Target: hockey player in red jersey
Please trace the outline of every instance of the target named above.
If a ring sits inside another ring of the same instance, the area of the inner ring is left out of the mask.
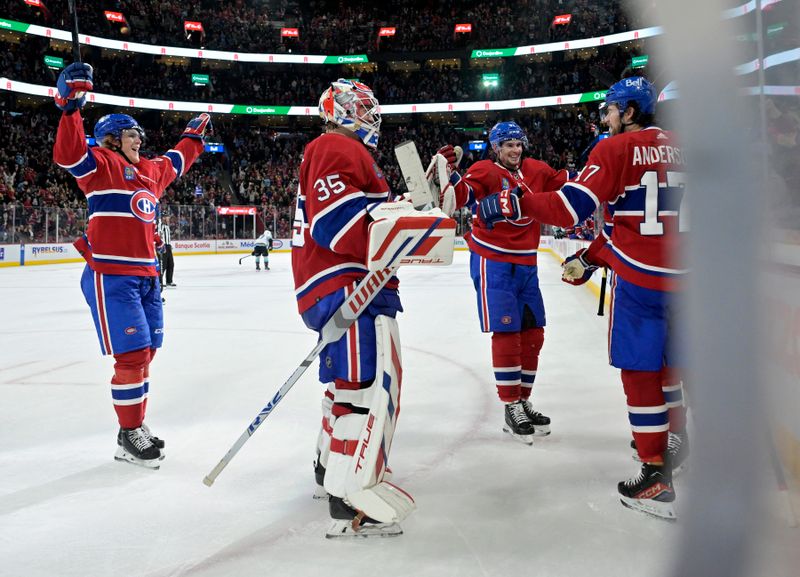
[[[505,405],[505,431],[529,445],[534,435],[542,436],[550,434],[550,419],[533,408],[530,398],[538,366],[539,354],[544,341],[545,311],[538,280],[537,254],[540,237],[540,223],[530,217],[487,224],[474,218],[472,231],[464,235],[471,252],[471,274],[477,295],[478,316],[482,332],[492,332],[492,360],[498,397]],[[471,166],[462,178],[455,169],[456,157],[452,146],[445,146],[437,152],[450,162],[450,184],[454,189],[456,207],[469,206],[475,211],[477,204],[498,191],[516,190],[520,195],[529,196],[542,191],[558,188],[567,180],[567,172],[555,170],[542,161],[522,157],[528,142],[524,132],[516,122],[500,122],[492,128],[489,138],[496,159],[478,161]]]
[[[118,448],[115,459],[155,469],[163,458],[164,441],[153,435],[144,421],[148,398],[150,364],[163,339],[163,317],[155,255],[154,226],[157,205],[166,187],[185,172],[203,151],[203,135],[210,126],[210,116],[202,114],[190,122],[175,148],[152,160],[139,157],[145,132],[132,117],[124,114],[108,114],[97,121],[93,132],[99,147],[88,148],[80,110],[85,103],[85,92],[93,89],[93,72],[91,66],[77,61],[65,68],[58,77],[55,103],[62,111],[54,148],[54,161],[73,175],[87,199],[89,216],[86,234],[74,244],[87,261],[81,280],[81,287],[92,314],[103,355],[114,355],[115,361],[111,392],[120,427],[117,437]]]
[[[614,270],[608,346],[610,363],[620,369],[631,426],[642,468],[638,476],[617,485],[623,505],[666,519],[675,519],[672,465],[686,454],[685,416],[681,388],[673,367],[677,365],[672,348],[676,304],[672,296],[679,289],[686,270],[677,259],[684,232],[688,230],[684,188],[684,155],[671,134],[653,125],[656,101],[654,86],[643,77],[630,77],[611,86],[606,95],[604,118],[612,136],[597,143],[581,173],[558,191],[529,196],[501,193],[481,204],[481,217],[487,224],[533,218],[557,226],[575,226],[604,203],[608,219],[600,236],[589,246],[564,260],[563,280],[572,284],[583,284],[599,266],[608,265]]]
[[[402,311],[396,282],[393,278],[340,340],[326,346],[320,354],[319,380],[328,387],[322,402],[323,416],[315,466],[320,497],[330,493],[329,510],[333,523],[327,537],[354,535],[396,535],[402,532],[398,523],[414,509],[413,498],[386,480],[386,467],[399,408],[401,370],[396,315]],[[378,103],[369,86],[340,78],[324,91],[319,101],[319,111],[327,131],[306,146],[301,164],[292,242],[292,265],[298,309],[307,327],[319,332],[367,272],[368,230],[372,213],[388,200],[389,188],[383,174],[370,153],[378,143],[381,122]],[[374,463],[354,452],[365,430],[371,443],[381,446]],[[383,428],[373,427],[373,422],[386,422]]]

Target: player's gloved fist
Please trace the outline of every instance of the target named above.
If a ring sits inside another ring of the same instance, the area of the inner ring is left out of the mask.
[[[203,113],[192,119],[188,124],[182,135],[182,137],[194,138],[202,141],[206,133],[213,134],[213,128],[210,115],[206,113]]]
[[[74,62],[62,70],[57,81],[57,90],[54,97],[56,105],[61,109],[67,112],[71,112],[79,109],[83,107],[85,103],[85,92],[93,90],[93,70],[90,64],[79,62]]]
[[[517,220],[521,215],[521,211],[519,203],[519,186],[512,189],[506,189],[500,192],[488,196],[482,199],[479,203],[479,216],[490,230],[493,228],[495,223],[502,220]]]
[[[443,147],[442,147],[437,150],[437,154],[442,155],[447,161],[448,165],[457,165],[460,159],[457,159],[456,151],[453,146],[449,144]]]
[[[598,269],[598,265],[589,263],[586,259],[586,249],[582,248],[575,253],[567,258],[562,264],[562,281],[574,285],[582,285],[590,279],[594,271]]]

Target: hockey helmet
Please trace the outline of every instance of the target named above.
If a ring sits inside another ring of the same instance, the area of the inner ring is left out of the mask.
[[[507,122],[500,122],[494,125],[489,134],[489,140],[492,148],[496,153],[504,141],[517,140],[521,141],[524,149],[528,149],[529,143],[526,134],[518,124],[512,121]]]
[[[621,116],[625,111],[631,101],[635,102],[639,111],[644,114],[654,114],[657,98],[655,87],[652,83],[642,76],[636,76],[625,78],[614,84],[607,91],[604,105],[600,108],[603,115],[608,105],[614,104],[618,107]]]
[[[379,104],[372,91],[368,86],[360,82],[343,79],[339,79],[330,85],[322,94],[319,101],[319,114],[324,121],[332,123],[354,132],[365,145],[375,149],[379,140],[381,119],[380,115]]]
[[[110,135],[120,140],[123,129],[136,129],[143,141],[145,137],[145,132],[134,118],[125,114],[112,113],[101,117],[94,126],[94,136],[97,141],[102,141],[105,136]]]

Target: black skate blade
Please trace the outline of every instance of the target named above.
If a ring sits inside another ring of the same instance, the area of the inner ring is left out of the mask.
[[[524,435],[515,433],[509,428],[507,426],[503,426],[503,431],[516,440],[520,442],[529,446],[533,445],[533,438],[535,434]]]
[[[163,460],[163,455],[160,459],[146,460],[139,459],[125,451],[120,447],[114,457],[116,461],[127,463],[151,470],[158,470],[160,467],[160,461]]]
[[[398,523],[383,523],[363,525],[357,531],[353,529],[351,520],[334,520],[326,534],[326,539],[351,538],[368,538],[372,537],[376,538],[395,537],[402,535],[403,531]]]
[[[677,521],[677,517],[672,503],[663,503],[651,500],[643,500],[628,498],[624,496],[620,496],[620,501],[623,506],[632,510],[642,513],[660,520],[672,523]]]
[[[533,436],[538,437],[543,437],[551,435],[550,425],[534,425],[535,429]]]

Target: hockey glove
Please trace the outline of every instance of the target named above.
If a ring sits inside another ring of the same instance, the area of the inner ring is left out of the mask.
[[[66,112],[72,112],[83,107],[85,103],[85,92],[93,90],[93,71],[92,66],[81,62],[74,62],[65,68],[59,75],[56,86],[57,90],[54,96],[55,104],[62,110]]]
[[[202,141],[206,133],[213,134],[213,128],[210,115],[206,113],[203,113],[192,119],[188,124],[182,135],[182,137],[194,138]]]
[[[588,281],[591,277],[594,271],[598,269],[598,265],[590,264],[585,257],[586,249],[582,248],[573,255],[568,257],[562,264],[562,281],[576,286],[581,285]]]
[[[478,213],[480,218],[486,225],[488,229],[492,229],[496,222],[504,220],[517,220],[521,215],[521,211],[519,203],[519,186],[512,189],[506,189],[500,192],[488,196],[484,198],[479,202]]]

